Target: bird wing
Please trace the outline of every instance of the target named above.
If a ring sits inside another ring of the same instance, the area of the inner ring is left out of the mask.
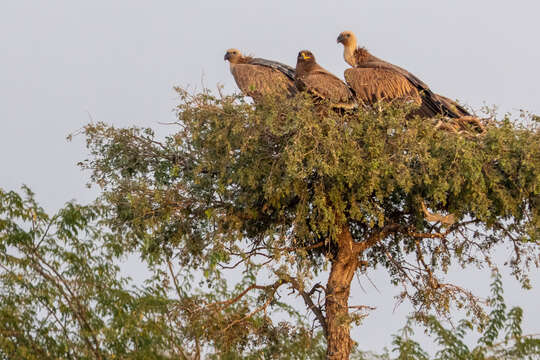
[[[396,99],[409,98],[420,104],[421,99],[416,88],[402,75],[392,70],[377,68],[357,68],[346,69],[344,75],[347,83],[353,90],[358,100],[366,104],[371,104],[379,101]]]
[[[293,80],[280,71],[270,67],[251,64],[236,64],[231,68],[231,72],[238,86],[243,93],[255,99],[270,95],[277,95],[286,96],[294,94],[296,91]]]
[[[372,60],[359,64],[357,68],[386,70],[400,75],[407,79],[416,89],[422,98],[422,102],[420,112],[425,116],[433,116],[440,114],[455,118],[461,117],[461,110],[456,111],[457,107],[449,102],[432,92],[428,85],[426,84],[417,77],[408,71],[400,67],[374,57]]]
[[[356,67],[363,68],[369,68],[384,69],[395,72],[402,75],[414,85],[417,89],[422,90],[429,90],[429,86],[426,84],[413,74],[406,70],[400,67],[380,59],[373,56],[373,60],[363,63]]]
[[[453,111],[461,116],[472,116],[464,107],[460,105],[456,102],[448,98],[438,94],[434,94],[438,99],[441,102],[447,107]]]
[[[353,108],[355,107],[353,94],[347,85],[333,74],[323,70],[317,70],[298,80],[300,81],[299,89],[304,89],[316,97],[329,102],[334,106],[342,108]]]
[[[275,61],[259,58],[255,58],[250,61],[250,64],[257,65],[259,65],[269,67],[277,70],[283,73],[284,74],[292,80],[294,80],[295,76],[295,69],[292,67],[283,63]]]

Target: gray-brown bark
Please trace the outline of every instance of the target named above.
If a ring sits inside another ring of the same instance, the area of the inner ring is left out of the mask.
[[[338,236],[338,245],[339,249],[336,258],[332,260],[331,270],[326,290],[326,310],[327,336],[327,359],[338,360],[348,360],[353,343],[350,337],[350,321],[348,309],[348,302],[350,291],[351,282],[359,263],[358,258],[358,253],[355,248],[351,234],[346,225]]]
[[[336,257],[332,260],[331,269],[326,290],[326,313],[327,359],[336,360],[345,360],[349,358],[353,342],[350,336],[350,321],[348,301],[350,293],[350,287],[354,274],[360,263],[359,256],[364,251],[383,239],[390,233],[399,231],[403,227],[398,224],[388,224],[378,231],[376,231],[368,237],[363,242],[355,242],[352,237],[348,225],[343,226],[340,233],[337,238],[338,251]]]

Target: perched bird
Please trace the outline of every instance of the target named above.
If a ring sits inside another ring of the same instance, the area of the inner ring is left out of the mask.
[[[414,75],[402,68],[380,59],[369,53],[367,49],[357,46],[356,36],[350,31],[344,31],[337,37],[337,42],[343,44],[344,48],[343,56],[345,60],[352,68],[347,69],[344,74],[346,81],[355,93],[358,100],[364,104],[373,104],[379,101],[406,100],[414,101],[420,107],[415,113],[422,116],[431,117],[440,114],[452,118],[471,115],[465,109],[455,102],[443,96],[433,93],[427,85]]]
[[[293,96],[297,91],[294,82],[294,76],[295,72],[294,68],[276,61],[269,60],[247,56],[243,56],[239,50],[235,49],[228,49],[223,60],[228,60],[230,64],[230,70],[240,90],[246,95],[251,97],[256,101],[260,101],[263,97],[271,95],[280,96]]]
[[[352,109],[356,107],[354,96],[349,87],[341,80],[318,64],[313,54],[307,50],[303,50],[299,52],[297,59],[295,84],[298,90],[307,92],[313,96],[316,100],[321,100],[328,103],[332,109]]]

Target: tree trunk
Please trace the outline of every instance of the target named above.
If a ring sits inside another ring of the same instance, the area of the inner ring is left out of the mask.
[[[344,227],[338,237],[338,252],[336,258],[332,261],[330,274],[326,290],[326,314],[327,336],[327,359],[336,360],[348,360],[353,343],[350,337],[350,324],[348,302],[351,282],[358,266],[358,255],[354,248],[353,240],[348,227]]]

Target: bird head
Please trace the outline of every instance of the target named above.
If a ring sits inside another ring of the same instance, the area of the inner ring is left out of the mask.
[[[337,39],[337,43],[342,43],[345,47],[352,46],[356,46],[356,38],[353,32],[349,31],[344,31],[339,34],[339,35]]]
[[[313,54],[313,53],[308,50],[303,50],[298,53],[297,62],[298,63],[302,63],[315,62],[315,58]]]
[[[224,60],[228,60],[229,62],[233,64],[238,63],[242,56],[241,52],[239,50],[232,48],[226,51],[224,58]]]

